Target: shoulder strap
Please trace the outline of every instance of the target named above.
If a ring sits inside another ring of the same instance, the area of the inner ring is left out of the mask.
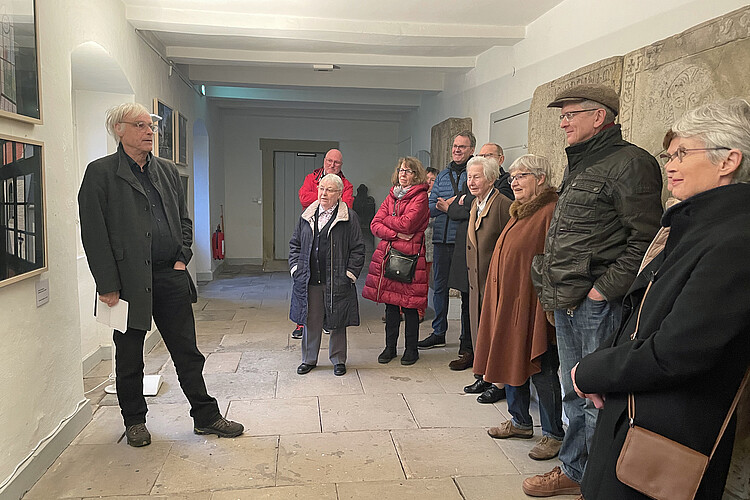
[[[459,194],[459,189],[458,180],[459,178],[460,180],[460,172],[458,175],[458,179],[456,179],[455,180],[453,175],[454,173],[453,168],[452,170],[449,166],[449,175],[454,192],[454,196]]]

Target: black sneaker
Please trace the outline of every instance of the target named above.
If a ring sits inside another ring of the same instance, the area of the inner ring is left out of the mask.
[[[304,325],[300,324],[298,324],[290,336],[294,339],[301,339],[303,335],[304,327]]]
[[[417,345],[419,349],[429,349],[437,347],[443,347],[446,345],[445,338],[445,334],[440,335],[433,333],[426,338],[420,341],[419,341]]]
[[[244,428],[242,424],[228,420],[220,416],[219,419],[209,426],[203,427],[194,427],[194,433],[199,435],[214,434],[220,437],[231,438],[237,437],[244,432]]]
[[[127,444],[134,447],[141,447],[149,445],[151,442],[151,436],[144,423],[127,426],[125,432],[127,440]]]

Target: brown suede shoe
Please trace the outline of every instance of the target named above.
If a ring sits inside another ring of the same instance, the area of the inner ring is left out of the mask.
[[[545,474],[533,476],[528,478],[523,481],[522,488],[525,494],[534,497],[547,497],[566,494],[577,495],[581,495],[580,484],[568,478],[562,471],[558,465],[549,472]]]
[[[459,357],[459,359],[454,360],[449,363],[449,368],[454,371],[460,371],[465,370],[472,367],[474,358],[473,353],[469,352],[471,353],[464,354]]]
[[[512,424],[512,420],[507,420],[497,427],[493,427],[488,430],[488,434],[493,438],[498,439],[504,439],[512,437],[516,437],[528,439],[533,437],[533,429],[521,429]]]
[[[546,460],[551,459],[557,456],[563,441],[547,436],[543,436],[541,440],[532,448],[528,454],[528,456],[534,460]]]

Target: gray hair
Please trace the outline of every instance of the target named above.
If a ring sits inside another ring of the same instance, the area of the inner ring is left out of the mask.
[[[141,103],[124,103],[111,108],[106,111],[105,124],[108,133],[119,143],[120,139],[115,128],[117,124],[122,122],[125,117],[132,115],[139,115],[144,113],[151,114]]]
[[[750,154],[750,104],[744,99],[735,97],[730,99],[709,103],[688,111],[674,123],[664,138],[665,150],[673,138],[696,138],[702,140],[707,148],[714,148],[723,147],[740,150],[742,154],[742,159],[732,178],[732,183],[750,183],[750,167],[748,163]],[[707,159],[715,165],[727,158],[727,150],[714,150],[705,152]]]
[[[522,169],[531,173],[535,178],[540,179],[543,174],[545,179],[543,185],[544,186],[550,186],[549,182],[551,170],[551,164],[547,158],[543,156],[531,154],[526,154],[516,159],[510,166],[508,171],[511,176],[517,171]]]
[[[615,116],[614,111],[605,105],[595,101],[591,100],[584,100],[577,103],[581,105],[582,109],[605,109],[605,117],[604,124],[608,124],[614,122]]]
[[[329,184],[334,184],[338,191],[343,191],[344,187],[343,181],[341,179],[338,174],[332,174],[328,174],[321,178],[319,185],[324,183]]]
[[[470,141],[470,147],[475,149],[476,145],[476,138],[474,134],[469,130],[463,130],[455,135],[453,138],[454,142],[457,137],[465,137],[469,139]]]
[[[491,182],[496,181],[499,177],[499,165],[497,161],[493,158],[489,158],[474,156],[467,163],[466,169],[474,165],[481,165],[483,169],[483,173],[485,178]]]

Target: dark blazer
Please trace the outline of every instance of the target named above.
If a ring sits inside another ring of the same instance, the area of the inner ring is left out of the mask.
[[[638,276],[625,297],[623,307],[623,326],[595,352],[581,360],[576,372],[576,383],[582,392],[606,394],[606,404],[600,413],[582,484],[583,494],[587,500],[608,499],[640,499],[645,497],[619,482],[615,475],[615,466],[628,428],[626,396],[628,392],[634,392],[636,404],[635,423],[705,454],[709,454],[750,360],[750,264],[746,253],[750,246],[750,184],[734,184],[700,193],[672,207],[663,215],[662,226],[671,228],[665,248]],[[696,497],[700,499],[721,499],[730,460],[735,425],[734,418],[712,460]],[[636,340],[631,340],[641,299],[650,280],[652,285],[644,301]]]
[[[358,296],[355,281],[363,268],[365,257],[365,246],[358,218],[355,212],[344,203],[340,201],[329,230],[328,262],[325,289],[325,311],[323,327],[328,330],[359,325]],[[308,313],[308,286],[310,278],[310,258],[314,236],[313,232],[314,216],[318,209],[319,201],[314,201],[301,215],[291,239],[288,262],[293,274],[293,284],[289,319],[298,324],[306,324]]]
[[[152,277],[151,244],[152,218],[148,199],[141,185],[133,173],[123,150],[120,145],[117,152],[91,162],[87,167],[78,196],[82,242],[98,293],[102,294],[119,291],[121,298],[129,302],[128,327],[143,330],[151,329],[152,301]],[[174,257],[175,261],[179,259],[187,264],[192,256],[192,227],[177,169],[171,161],[152,156],[148,170],[149,178],[161,197],[172,237],[181,249]]]

